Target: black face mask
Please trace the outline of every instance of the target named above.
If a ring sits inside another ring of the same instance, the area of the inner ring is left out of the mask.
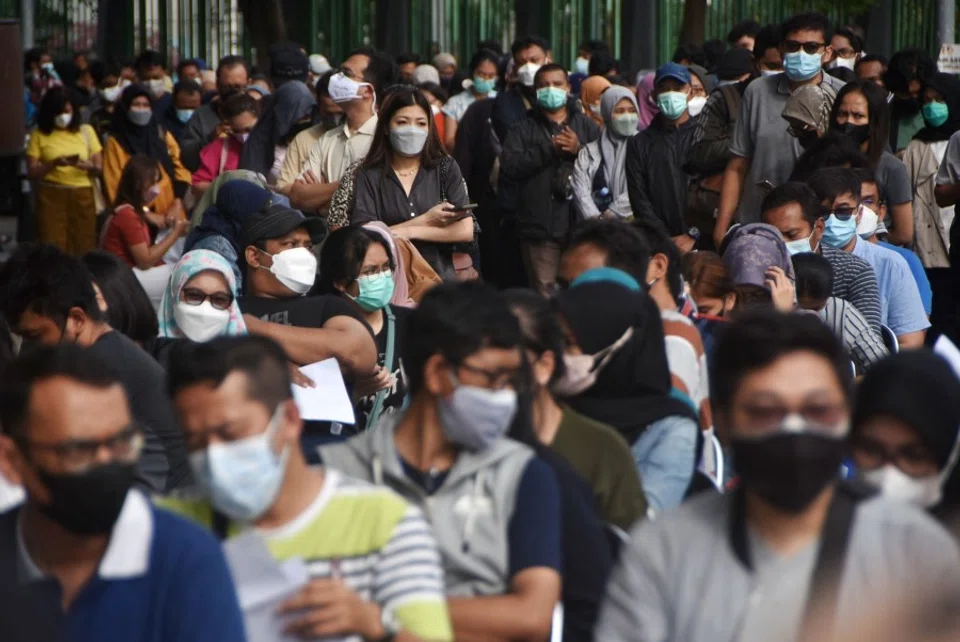
[[[819,139],[819,137],[816,130],[806,130],[797,137],[798,143],[804,150],[808,150],[815,146]]]
[[[135,478],[135,465],[131,463],[111,462],[88,470],[79,474],[54,474],[38,469],[38,476],[51,495],[51,504],[37,504],[38,509],[48,517],[73,534],[82,536],[103,535],[111,531],[119,515],[128,492],[132,486]]]
[[[863,144],[870,136],[869,124],[861,125],[854,125],[849,122],[840,127],[841,131],[858,145]]]
[[[780,432],[760,439],[732,439],[732,447],[736,469],[740,474],[744,487],[778,509],[791,513],[800,513],[832,482],[838,478],[840,465],[844,457],[845,447],[843,439],[815,433],[784,433]]]

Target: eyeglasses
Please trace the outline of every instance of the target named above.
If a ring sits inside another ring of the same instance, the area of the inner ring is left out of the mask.
[[[848,220],[856,213],[857,209],[856,207],[848,207],[844,206],[832,210],[828,208],[822,208],[820,212],[821,217],[825,219],[832,215],[836,217],[839,220],[844,221]]]
[[[187,305],[196,306],[201,305],[204,301],[209,300],[211,304],[215,309],[222,310],[226,310],[232,305],[234,298],[232,294],[220,292],[208,294],[201,290],[196,288],[184,288],[181,293],[181,298]]]
[[[525,375],[521,370],[517,369],[494,371],[481,368],[466,363],[462,363],[455,367],[458,370],[464,370],[471,373],[485,378],[487,383],[486,387],[495,390],[501,390],[507,388],[520,392],[527,388]]]
[[[846,417],[846,409],[843,404],[823,403],[809,403],[795,410],[781,405],[755,404],[748,403],[743,405],[741,409],[745,420],[745,427],[753,431],[771,431],[780,428],[789,415],[798,415],[813,428],[821,432],[834,432]]]
[[[816,129],[808,126],[798,127],[794,125],[791,125],[787,127],[788,134],[796,138],[802,138],[812,133],[816,133]]]
[[[51,452],[59,461],[62,468],[72,473],[80,473],[91,467],[96,463],[98,454],[102,448],[106,448],[114,461],[129,462],[135,461],[139,456],[144,443],[144,435],[138,424],[132,424],[113,436],[100,440],[72,440],[57,444],[46,444],[25,440],[21,443],[30,449]]]
[[[810,41],[802,42],[794,40],[786,40],[783,44],[783,50],[788,53],[795,53],[803,49],[804,52],[811,55],[819,52],[827,45],[823,42]]]
[[[847,47],[842,48],[833,50],[838,54],[838,57],[845,58],[851,58],[856,57],[857,53],[854,49]]]
[[[904,473],[913,477],[922,477],[929,473],[931,465],[937,467],[937,459],[927,447],[921,444],[909,444],[894,450],[890,450],[881,442],[865,435],[860,435],[851,439],[851,449],[858,459],[862,467],[871,470],[878,468],[888,463],[892,463]]]

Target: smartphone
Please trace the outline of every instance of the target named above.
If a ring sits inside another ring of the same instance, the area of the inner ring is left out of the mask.
[[[454,206],[452,211],[470,211],[475,210],[479,205],[475,203],[469,203],[462,206]]]
[[[768,191],[772,190],[777,186],[768,180],[764,180],[757,183],[757,186],[764,190]]]
[[[449,222],[456,222],[464,219],[470,216],[471,211],[477,208],[479,204],[472,203],[461,206],[453,206],[452,209],[448,210],[452,215]]]

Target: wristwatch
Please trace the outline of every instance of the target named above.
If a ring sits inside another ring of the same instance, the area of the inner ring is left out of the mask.
[[[701,234],[700,230],[696,227],[689,227],[688,230],[687,235],[694,239],[695,241],[699,241]]]
[[[394,614],[385,610],[381,610],[381,623],[384,630],[384,636],[375,642],[393,642],[401,630],[399,624]]]

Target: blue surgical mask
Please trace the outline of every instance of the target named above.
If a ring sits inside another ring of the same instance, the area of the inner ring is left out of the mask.
[[[669,120],[676,120],[680,118],[687,109],[688,96],[685,92],[668,91],[659,94],[657,98],[657,105],[663,115]]]
[[[810,241],[811,237],[808,236],[804,238],[786,242],[785,244],[790,255],[793,256],[799,254],[813,252],[814,250],[811,245]]]
[[[537,90],[536,95],[538,104],[547,111],[557,111],[566,105],[567,99],[567,90],[556,87],[544,87]]]
[[[382,309],[388,304],[394,293],[395,284],[393,278],[392,271],[387,270],[374,275],[362,276],[357,279],[359,294],[355,297],[351,297],[361,308],[368,312]]]
[[[575,73],[583,75],[589,75],[589,66],[590,60],[584,57],[578,57],[575,61],[574,69]]]
[[[856,234],[857,221],[853,215],[847,220],[838,219],[833,213],[826,218],[824,233],[822,238],[822,242],[829,246],[836,248],[843,248],[853,239]]]
[[[822,54],[808,54],[802,50],[797,52],[784,54],[783,60],[784,70],[789,80],[800,82],[812,79],[821,72],[822,66]]]
[[[517,410],[517,395],[515,391],[507,388],[497,391],[480,387],[458,384],[450,397],[439,399],[437,409],[442,429],[447,439],[454,444],[470,452],[479,452],[485,450],[505,434],[509,428]]]
[[[193,115],[195,110],[191,109],[177,109],[176,112],[177,118],[181,124],[186,124],[190,120]]]
[[[484,95],[491,93],[494,89],[496,84],[496,78],[490,79],[475,76],[473,79],[473,91],[479,94]]]
[[[190,454],[189,461],[195,478],[201,489],[206,493],[215,509],[232,519],[240,521],[252,521],[263,515],[274,503],[282,485],[289,456],[289,445],[279,454],[274,452],[272,444],[283,413],[283,405],[277,408],[266,429],[263,433],[233,442],[211,444],[206,449]]]

